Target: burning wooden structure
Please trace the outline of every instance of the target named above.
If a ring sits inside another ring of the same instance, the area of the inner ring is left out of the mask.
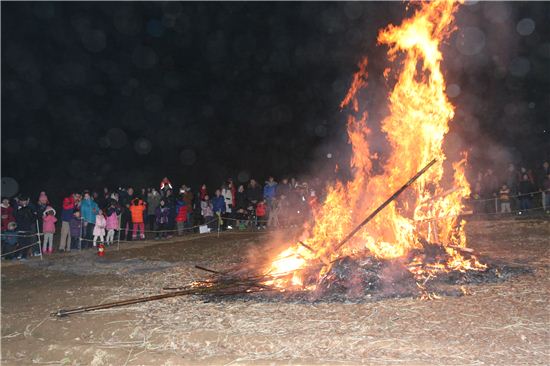
[[[429,291],[428,284],[438,278],[464,277],[472,273],[488,273],[495,270],[480,262],[467,246],[464,230],[465,222],[461,217],[464,199],[470,195],[470,187],[465,177],[466,155],[452,161],[445,154],[443,146],[455,110],[445,94],[445,78],[441,69],[442,56],[440,45],[454,29],[453,22],[459,3],[451,0],[416,3],[414,13],[399,26],[391,25],[379,32],[378,43],[389,47],[387,54],[392,65],[383,72],[388,84],[392,86],[388,96],[388,116],[381,122],[380,130],[385,136],[391,152],[382,159],[370,149],[369,139],[371,132],[367,111],[361,106],[359,94],[368,85],[367,58],[361,61],[350,88],[340,107],[350,110],[347,129],[352,151],[351,167],[354,177],[347,183],[339,182],[328,189],[328,194],[321,207],[314,211],[313,221],[305,226],[302,235],[273,258],[262,268],[258,268],[250,274],[239,270],[213,273],[212,277],[146,300],[192,294],[227,295],[260,292],[307,294],[316,299],[336,293],[358,298],[379,289],[390,294],[411,293],[413,288],[423,299],[438,296]],[[59,311],[56,315],[68,314],[72,311]],[[399,189],[408,177],[414,177]],[[373,213],[364,219],[366,212]]]

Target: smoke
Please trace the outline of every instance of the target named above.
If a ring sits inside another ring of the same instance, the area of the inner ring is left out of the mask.
[[[451,157],[462,151],[467,151],[470,175],[489,168],[500,172],[509,163],[522,163],[531,166],[538,165],[538,159],[543,159],[543,151],[548,144],[544,139],[543,116],[548,114],[549,105],[543,93],[536,93],[535,89],[543,87],[550,79],[539,70],[542,65],[550,66],[544,51],[546,45],[541,36],[548,28],[543,9],[549,6],[506,2],[467,2],[458,12],[456,18],[456,30],[443,50],[445,74],[447,79],[447,94],[457,110],[445,146],[447,155]]]

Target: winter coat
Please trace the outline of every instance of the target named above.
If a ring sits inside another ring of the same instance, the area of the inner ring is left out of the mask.
[[[261,202],[257,204],[256,209],[256,216],[259,217],[264,217],[266,214],[266,207],[265,203]]]
[[[70,229],[70,233],[71,237],[80,237],[81,233],[81,219],[74,216],[73,217],[69,223]]]
[[[134,200],[130,206],[130,210],[133,224],[134,223],[142,223],[144,222],[143,213],[146,208],[146,206],[142,200],[139,200],[136,205]]]
[[[201,201],[204,201],[205,196],[208,195],[207,188],[205,188],[201,187],[199,193],[199,197]]]
[[[277,182],[266,182],[266,185],[264,186],[263,193],[265,199],[271,199],[275,197],[276,193],[277,186]]]
[[[86,222],[90,223],[95,224],[95,222],[96,216],[99,211],[99,207],[98,207],[97,203],[90,198],[91,199],[84,199],[81,204],[80,210],[82,219]]]
[[[230,188],[223,188],[221,192],[221,193],[225,200],[226,208],[226,212],[230,213],[232,212],[233,202],[233,194]]]
[[[119,228],[119,222],[117,212],[115,209],[109,209],[107,218],[106,219],[106,229],[109,230],[118,230]]]
[[[279,197],[283,195],[288,198],[290,195],[291,188],[290,184],[286,184],[280,183],[282,184],[278,184],[276,190],[276,195]]]
[[[37,216],[35,211],[29,206],[22,206],[16,211],[15,216],[16,221],[17,225],[19,231],[31,231],[35,228]]]
[[[62,209],[61,213],[61,217],[62,221],[69,222],[70,222],[73,216],[73,215],[75,207],[74,197],[70,196],[63,199]]]
[[[95,224],[93,231],[93,235],[96,236],[103,236],[105,235],[106,221],[105,217],[102,215],[96,215],[96,219]]]
[[[159,224],[166,224],[169,222],[170,212],[170,208],[166,206],[162,207],[160,206],[156,208],[155,217],[156,215],[156,223]]]
[[[2,205],[1,208],[1,230],[2,232],[7,230],[8,223],[13,222],[15,222],[15,218],[13,214],[13,207],[9,206],[10,205],[6,206]]]
[[[215,196],[212,200],[212,205],[214,213],[219,213],[217,212],[224,213],[225,213],[226,210],[225,199],[223,196]]]
[[[56,213],[54,209],[50,207],[49,207],[44,211],[43,218],[43,232],[46,233],[55,233],[55,223],[57,222],[57,218],[55,216]],[[53,215],[48,215],[49,212],[53,212]]]
[[[176,203],[177,216],[176,217],[176,222],[187,222],[187,215],[189,206],[182,200],[178,200]]]
[[[239,192],[239,190],[236,194],[235,206],[235,210],[239,210],[241,209],[246,210],[247,206],[247,201],[246,194],[243,190],[243,192]]]
[[[203,201],[205,200],[201,201],[201,215],[204,217],[213,217],[213,208],[211,203],[209,202],[211,201]]]
[[[147,203],[147,214],[150,215],[155,215],[156,208],[159,206],[161,197],[159,193],[153,194],[154,193],[149,193],[147,197],[148,202]]]
[[[262,191],[261,186],[257,185],[253,187],[249,185],[247,189],[246,190],[246,194],[247,200],[250,202],[254,202],[252,201],[258,202],[262,200]]]
[[[518,186],[518,193],[522,196],[528,196],[529,193],[533,193],[535,191],[535,187],[533,183],[531,181],[527,180],[528,181],[521,181]]]

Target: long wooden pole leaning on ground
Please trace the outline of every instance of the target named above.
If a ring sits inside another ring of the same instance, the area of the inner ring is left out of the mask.
[[[437,162],[437,159],[433,159],[422,169],[418,172],[406,183],[390,197],[378,207],[353,230],[336,245],[333,251],[335,253],[356,234],[360,229],[370,221],[383,209],[390,203],[394,200],[405,190],[411,185],[433,165]]]

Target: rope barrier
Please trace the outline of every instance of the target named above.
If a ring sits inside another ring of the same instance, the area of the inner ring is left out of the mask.
[[[38,241],[34,243],[23,247],[21,247],[17,249],[7,253],[2,253],[0,256],[1,257],[11,254],[19,252],[23,250],[34,246],[38,244],[39,246],[40,244],[40,242]]]

